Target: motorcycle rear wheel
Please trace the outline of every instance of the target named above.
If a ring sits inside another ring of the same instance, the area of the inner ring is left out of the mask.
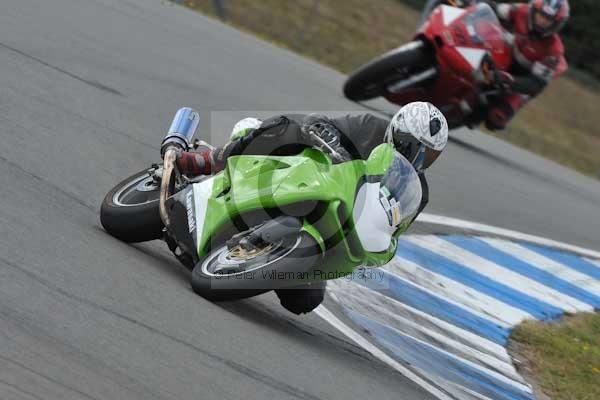
[[[414,41],[391,51],[377,58],[362,66],[351,75],[344,84],[343,91],[346,98],[353,101],[364,101],[385,95],[387,92],[387,87],[394,83],[404,80],[417,73],[427,69],[433,65],[433,56],[428,46],[422,41]]]
[[[146,169],[123,180],[107,193],[101,205],[100,218],[102,226],[111,235],[125,242],[131,243],[148,241],[162,238],[163,224],[159,214],[159,206],[160,182],[156,182]]]

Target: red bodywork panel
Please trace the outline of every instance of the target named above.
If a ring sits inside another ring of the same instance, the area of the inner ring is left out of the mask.
[[[385,97],[396,104],[404,104],[414,101],[429,101],[448,112],[460,112],[460,103],[464,101],[470,105],[476,101],[478,79],[483,80],[483,75],[479,73],[482,60],[491,57],[498,69],[507,70],[512,62],[512,49],[505,37],[505,33],[498,19],[491,8],[484,3],[463,9],[447,6],[440,6],[433,11],[429,19],[416,34],[416,39],[428,42],[435,52],[439,74],[433,83],[422,88],[411,88],[396,94],[390,94]]]

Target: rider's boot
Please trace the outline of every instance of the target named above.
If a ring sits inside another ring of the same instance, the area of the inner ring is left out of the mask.
[[[514,111],[507,105],[503,103],[499,103],[499,104],[491,106],[488,111],[487,117],[485,121],[486,128],[493,131],[498,131],[506,129],[507,125],[510,120],[514,115]]]
[[[176,162],[179,172],[188,176],[209,175],[214,172],[216,172],[215,169],[211,150],[205,149],[207,150],[189,152],[187,151],[183,151],[179,154]]]

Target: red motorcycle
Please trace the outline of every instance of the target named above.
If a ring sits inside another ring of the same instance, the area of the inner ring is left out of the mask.
[[[392,103],[402,105],[414,101],[428,101],[440,108],[447,118],[451,128],[467,125],[472,126],[481,122],[483,112],[489,102],[503,90],[502,74],[497,71],[506,71],[512,63],[512,49],[505,31],[491,7],[483,2],[463,8],[441,5],[434,9],[418,31],[413,41],[387,53],[361,67],[349,77],[344,86],[344,95],[352,101],[362,101],[382,96]]]

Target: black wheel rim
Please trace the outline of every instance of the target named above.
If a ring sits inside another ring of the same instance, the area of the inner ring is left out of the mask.
[[[125,207],[138,206],[155,202],[158,202],[160,193],[160,182],[157,182],[153,177],[148,174],[143,174],[145,175],[138,176],[123,185],[113,196],[113,203],[118,206]]]

